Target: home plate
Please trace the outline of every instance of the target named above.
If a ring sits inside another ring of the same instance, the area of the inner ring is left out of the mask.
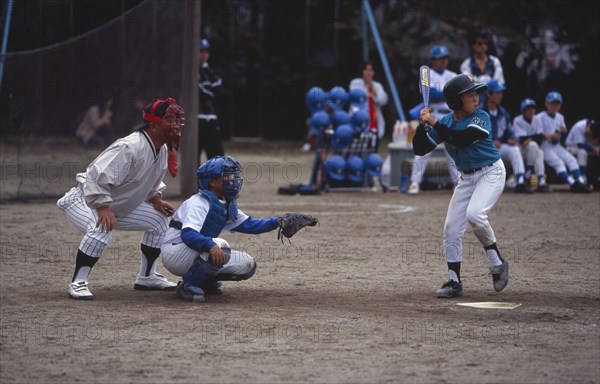
[[[522,305],[520,303],[498,302],[472,302],[468,303],[456,303],[456,305],[471,307],[475,308],[492,309],[514,309]]]

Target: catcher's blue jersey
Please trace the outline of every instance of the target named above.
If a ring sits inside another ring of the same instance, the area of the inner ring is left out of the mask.
[[[491,135],[491,124],[489,114],[479,108],[474,114],[462,120],[458,121],[454,120],[451,113],[446,115],[438,121],[454,130],[460,131],[470,127],[482,130],[488,133],[487,137],[479,140],[465,147],[457,147],[448,143],[444,143],[447,150],[450,155],[454,160],[459,171],[466,171],[490,165],[500,158],[500,153],[494,144]],[[436,145],[440,144],[443,140],[439,136],[435,129],[431,128],[427,134],[430,140]]]

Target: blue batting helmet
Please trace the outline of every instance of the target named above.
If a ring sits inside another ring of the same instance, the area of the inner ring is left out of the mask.
[[[243,185],[242,166],[236,159],[230,156],[218,156],[208,160],[199,167],[196,174],[200,189],[205,190],[209,190],[209,181],[221,177],[223,181],[223,189],[225,198],[235,198],[239,193]]]
[[[346,164],[346,173],[349,180],[355,183],[359,183],[363,181],[364,165],[363,161],[359,156],[353,155],[347,159]]]
[[[562,104],[563,103],[563,99],[561,94],[559,92],[555,91],[551,91],[546,95],[545,102],[547,103],[558,102]]]
[[[533,99],[529,98],[527,98],[523,100],[520,105],[521,112],[524,112],[526,108],[531,107],[535,108],[536,107],[536,103]]]
[[[346,160],[342,156],[338,155],[333,155],[325,162],[324,166],[328,176],[332,179],[336,181],[342,181],[345,177]]]
[[[429,58],[432,59],[437,59],[450,56],[449,55],[449,51],[447,46],[443,45],[435,45],[430,49]]]
[[[325,130],[329,127],[330,123],[330,116],[323,110],[314,112],[311,118],[310,123],[312,133],[317,136],[322,136]]]
[[[335,86],[328,92],[329,105],[332,109],[336,110],[340,110],[344,109],[347,103],[349,98],[348,94],[344,88],[340,86]]]
[[[326,93],[322,88],[318,87],[312,87],[306,94],[305,99],[306,97],[306,103],[308,108],[311,113],[321,110],[323,110],[328,97]]]
[[[331,146],[335,149],[341,149],[351,144],[353,139],[353,131],[350,125],[344,124],[337,127],[331,139]]]
[[[207,39],[201,39],[199,45],[199,49],[204,49],[208,50],[212,47]]]
[[[352,128],[355,133],[359,133],[366,132],[369,127],[369,114],[364,108],[353,113],[350,118]]]
[[[335,110],[331,116],[331,121],[334,127],[337,127],[343,124],[349,124],[350,122],[350,116],[346,111],[342,110]]]
[[[372,153],[367,156],[367,157],[364,162],[364,165],[369,174],[373,176],[380,177],[383,164],[383,162],[380,156],[376,153]]]
[[[367,102],[368,96],[367,92],[362,88],[352,88],[349,92],[349,102],[354,105],[359,105],[359,106],[364,104]]]

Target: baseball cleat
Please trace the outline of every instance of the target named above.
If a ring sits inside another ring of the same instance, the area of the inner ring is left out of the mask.
[[[205,302],[204,292],[201,288],[194,286],[181,282],[177,287],[175,292],[177,296],[185,300],[195,302]]]
[[[547,193],[552,192],[551,188],[546,184],[542,185],[538,185],[536,191],[539,193]]]
[[[590,189],[585,185],[579,182],[576,182],[570,186],[570,188],[571,192],[578,193],[589,193],[593,191]]]
[[[533,191],[530,186],[527,185],[523,183],[517,185],[514,190],[515,193],[522,193],[529,194],[533,193]]]
[[[420,190],[419,185],[418,183],[412,182],[409,187],[407,191],[407,194],[414,195],[418,194]]]
[[[462,283],[453,280],[449,280],[443,284],[441,288],[436,291],[437,297],[442,298],[447,298],[458,297],[463,295],[463,288]]]
[[[214,280],[211,279],[200,284],[200,288],[204,291],[205,294],[219,295],[223,294],[222,285],[224,284],[220,281]]]
[[[93,296],[88,287],[88,281],[80,281],[78,282],[73,282],[68,285],[68,291],[69,297],[73,299],[84,300],[92,300]]]
[[[138,274],[135,281],[134,289],[138,290],[147,291],[153,291],[157,290],[166,291],[175,291],[177,284],[174,283],[167,280],[163,275],[158,273],[155,273],[145,277]]]
[[[491,274],[493,279],[493,284],[495,291],[499,292],[503,290],[507,286],[509,279],[509,265],[508,261],[502,259],[502,264],[498,266],[494,266],[489,268]]]

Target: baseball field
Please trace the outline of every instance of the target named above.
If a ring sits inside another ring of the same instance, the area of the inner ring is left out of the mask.
[[[501,253],[510,263],[510,283],[504,291],[495,293],[487,267],[487,259],[469,229],[465,235],[462,274],[465,293],[460,299],[439,299],[433,294],[448,277],[441,250],[444,219],[451,193],[447,190],[424,192],[416,196],[377,192],[333,192],[320,196],[278,196],[278,186],[307,182],[313,155],[300,153],[298,148],[226,143],[227,151],[244,165],[245,182],[238,205],[245,213],[258,218],[298,211],[319,217],[320,226],[303,230],[289,241],[278,242],[276,232],[259,235],[221,234],[234,248],[244,250],[256,258],[259,270],[250,281],[226,282],[223,296],[209,296],[204,304],[184,302],[170,292],[138,292],[132,288],[138,270],[140,233],[116,231],[113,241],[91,274],[90,285],[95,301],[69,300],[66,289],[73,272],[75,255],[81,236],[55,205],[55,198],[8,201],[12,196],[53,196],[69,189],[73,176],[102,150],[64,150],[62,159],[49,149],[29,147],[18,152],[3,145],[0,217],[1,240],[0,279],[0,383],[232,383],[289,383],[294,382],[339,383],[395,382],[415,383],[600,383],[600,194],[570,194],[565,186],[554,185],[552,194],[517,195],[507,189],[490,215]],[[179,180],[166,176],[167,199],[177,206],[185,199],[179,195]],[[471,308],[457,303],[500,302],[505,308]],[[173,281],[178,280],[160,265],[158,269]]]

